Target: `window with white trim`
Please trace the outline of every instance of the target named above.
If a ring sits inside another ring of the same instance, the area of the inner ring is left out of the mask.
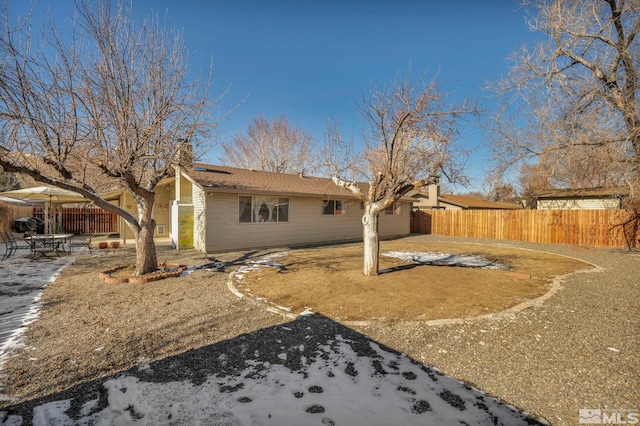
[[[323,215],[346,215],[347,212],[346,207],[346,201],[342,200],[323,200]]]
[[[239,196],[239,223],[247,223],[288,222],[288,211],[289,199],[285,198],[264,196]]]

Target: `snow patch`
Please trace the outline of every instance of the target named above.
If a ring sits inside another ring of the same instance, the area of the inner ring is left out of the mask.
[[[383,256],[390,257],[418,264],[440,266],[451,266],[468,267],[488,269],[508,269],[508,266],[474,255],[461,255],[448,253],[432,252],[412,252],[390,251],[382,253]]]
[[[0,341],[0,369],[12,350],[22,346],[22,336],[28,326],[39,317],[41,307],[40,298],[44,289],[48,284],[53,282],[64,268],[76,259],[72,256],[56,258],[46,262],[39,262],[35,263],[26,257],[13,256],[0,263],[0,286],[3,296],[0,300],[0,318],[5,322],[14,324],[13,331]]]
[[[318,355],[306,363],[302,372],[286,367],[287,353],[276,355],[284,364],[248,359],[240,374],[222,377],[214,374],[198,385],[190,379],[159,383],[124,374],[105,381],[103,385],[107,393],[108,406],[97,412],[98,399],[89,400],[80,407],[81,423],[65,414],[73,402],[69,399],[53,401],[34,407],[34,424],[168,424],[168,419],[177,424],[254,424],[271,425],[294,424],[392,424],[413,425],[436,424],[494,424],[524,425],[529,423],[523,414],[513,408],[432,369],[424,367],[404,355],[387,351],[374,342],[369,342],[370,355],[366,356],[356,353],[349,339],[339,338],[320,346]],[[21,418],[8,415],[7,424],[21,424]]]

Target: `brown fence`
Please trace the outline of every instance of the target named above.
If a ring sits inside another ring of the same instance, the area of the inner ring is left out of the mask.
[[[410,232],[420,234],[432,234],[431,226],[432,220],[432,215],[427,212],[416,210],[411,212]]]
[[[639,246],[640,230],[637,220],[624,227],[620,226],[631,219],[635,213],[627,210],[430,210],[414,212],[412,216],[412,232],[423,233],[425,224],[429,224],[429,230],[431,234],[475,238],[489,238],[548,243],[582,245],[600,247],[626,247],[629,240],[632,246]]]
[[[34,205],[23,206],[25,205],[18,205],[7,203],[2,203],[2,206],[0,206],[0,231],[12,231],[14,227],[14,220],[23,217],[29,217],[33,216]]]
[[[118,223],[116,214],[100,208],[63,208],[56,208],[58,228],[56,231],[62,231],[75,234],[82,233],[114,233],[118,232]],[[44,220],[44,212],[42,207],[34,207],[34,216]]]

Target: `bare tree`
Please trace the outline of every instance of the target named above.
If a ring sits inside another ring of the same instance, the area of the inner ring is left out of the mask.
[[[315,165],[314,170],[323,176],[339,176],[344,180],[366,179],[366,175],[362,162],[362,157],[355,150],[353,136],[346,139],[341,130],[339,121],[335,119],[328,119],[325,125],[324,136],[324,142],[317,155],[318,160]]]
[[[302,173],[311,169],[313,158],[312,148],[313,144],[313,137],[310,133],[290,124],[284,115],[276,119],[268,120],[261,116],[254,118],[248,126],[246,134],[242,133],[235,136],[231,142],[222,144],[224,151],[220,159],[224,163],[231,166],[282,173]]]
[[[11,190],[18,189],[20,185],[14,173],[4,171],[2,167],[0,167],[0,191],[7,191]]]
[[[640,52],[637,36],[640,26],[640,3],[636,0],[542,0],[523,2],[536,13],[529,22],[530,28],[547,36],[531,50],[526,47],[514,55],[509,74],[493,88],[503,101],[494,124],[494,149],[499,173],[524,162],[541,159],[543,166],[558,177],[558,181],[571,185],[626,184],[630,189],[633,199],[640,200],[640,104],[638,100]],[[597,181],[596,176],[608,176],[605,180]],[[581,169],[587,172],[579,176]]]
[[[363,132],[364,147],[359,161],[367,167],[362,170],[368,175],[368,187],[344,179],[338,174],[340,167],[334,167],[333,182],[347,189],[363,202],[364,275],[371,276],[379,274],[379,247],[378,224],[379,214],[409,192],[437,182],[443,175],[453,182],[466,182],[463,172],[464,148],[457,144],[458,127],[462,114],[473,111],[466,101],[458,105],[449,102],[441,92],[435,79],[427,84],[422,79],[416,83],[412,82],[409,74],[404,78],[400,78],[390,87],[372,86],[369,96],[364,97],[360,108],[366,126]],[[340,143],[339,132],[334,132],[334,142]]]
[[[521,167],[519,175],[519,192],[525,203],[525,208],[536,209],[537,207],[537,195],[540,191],[552,189],[555,187],[550,183],[553,173],[550,169],[540,163],[534,164],[525,164]]]
[[[73,27],[63,36],[52,23],[44,29],[40,40],[35,40],[30,17],[12,26],[5,4],[0,45],[0,120],[4,150],[0,150],[0,165],[7,171],[27,174],[37,181],[75,191],[93,201],[96,205],[120,215],[134,232],[136,243],[136,274],[144,274],[158,269],[153,237],[155,224],[152,214],[157,183],[172,174],[174,165],[190,165],[192,149],[198,152],[211,127],[208,121],[208,81],[188,82],[187,60],[180,35],[159,24],[154,16],[138,24],[133,19],[131,9],[120,3],[114,6],[108,1],[77,3]],[[105,187],[127,189],[136,201],[137,215],[108,202],[99,194]]]
[[[503,184],[494,186],[489,193],[486,198],[487,200],[497,202],[514,203],[518,203],[520,200],[520,198],[512,184],[508,184]]]

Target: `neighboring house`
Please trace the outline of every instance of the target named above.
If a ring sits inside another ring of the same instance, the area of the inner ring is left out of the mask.
[[[487,201],[468,196],[445,194],[440,194],[440,190],[439,185],[430,185],[426,191],[419,192],[413,196],[417,201],[414,201],[413,208],[419,210],[443,209],[452,210],[464,210],[487,209],[510,210],[523,208],[519,204]]]
[[[563,189],[558,189],[542,191],[536,194],[537,206],[537,210],[566,209],[564,210],[581,209],[621,209],[622,201],[628,194],[628,189],[621,187],[610,187],[608,188]]]
[[[170,237],[178,248],[194,248],[206,252],[215,252],[242,249],[284,246],[294,246],[345,241],[362,240],[362,203],[348,191],[334,184],[330,179],[202,164],[195,164],[191,169],[177,169],[175,177],[162,182],[157,188],[154,215],[157,225],[156,237]],[[404,198],[380,215],[379,230],[381,237],[408,235],[410,231],[411,198]],[[135,209],[135,204],[128,193],[124,192],[112,200],[131,211]],[[121,238],[132,238],[131,230],[126,234]]]

